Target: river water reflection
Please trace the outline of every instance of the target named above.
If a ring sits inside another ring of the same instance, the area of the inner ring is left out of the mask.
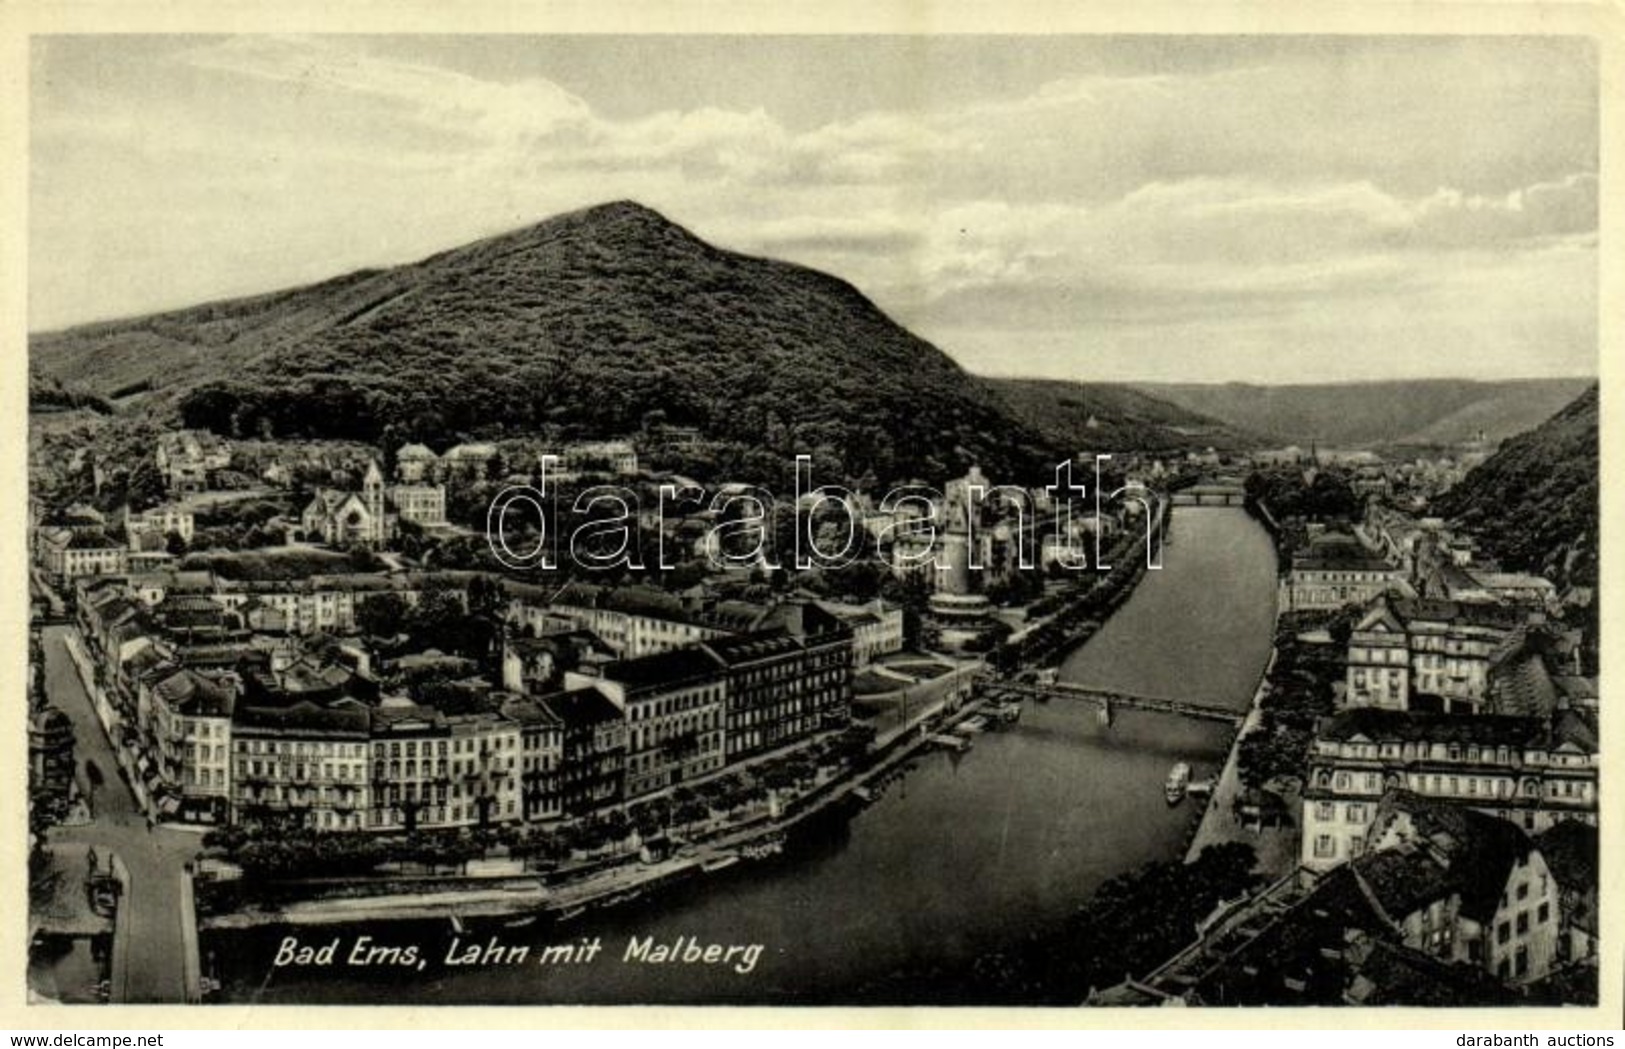
[[[206,936],[204,947],[221,967],[228,1001],[434,1004],[602,1003],[917,1004],[979,1003],[976,961],[1073,911],[1103,880],[1143,863],[1179,856],[1198,815],[1191,802],[1168,808],[1160,788],[1173,761],[1190,761],[1198,777],[1218,771],[1231,735],[1227,726],[1124,711],[1103,729],[1091,707],[1059,701],[1028,706],[1014,731],[983,734],[968,754],[927,753],[872,806],[850,821],[821,826],[771,865],[742,865],[622,908],[557,926],[494,930],[504,942],[542,944],[601,937],[604,950],[589,964],[452,969],[442,965],[453,931],[441,923],[305,931],[306,942],[351,941],[363,933],[386,943],[418,943],[428,959],[424,971],[405,973],[343,967],[270,970],[283,929]],[[1266,532],[1239,508],[1179,508],[1162,571],[1148,573],[1128,602],[1061,670],[1064,680],[1246,707],[1269,653],[1275,601],[1274,553]],[[624,952],[633,938],[670,942],[683,935],[704,943],[765,945],[761,959],[749,974],[718,965],[624,962]]]

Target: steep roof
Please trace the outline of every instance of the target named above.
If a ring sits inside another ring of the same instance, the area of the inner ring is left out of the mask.
[[[370,721],[368,712],[347,707],[319,707],[307,700],[284,707],[238,707],[233,720],[233,732],[239,734],[259,734],[293,736],[310,736],[364,740],[368,738]]]
[[[1556,705],[1557,691],[1541,657],[1533,652],[1523,650],[1507,657],[1491,668],[1490,693],[1491,709],[1501,714],[1550,717]]]
[[[674,687],[711,677],[720,677],[722,666],[706,651],[692,646],[609,664],[602,669],[603,679],[620,683],[632,692],[655,687]]]
[[[581,729],[604,723],[622,720],[623,714],[615,704],[595,687],[588,686],[554,693],[539,698],[538,702],[568,728]]]
[[[1468,965],[1447,963],[1414,949],[1382,940],[1371,940],[1369,953],[1359,964],[1346,994],[1349,1003],[1365,1006],[1393,1005],[1412,1006],[1461,1007],[1504,1005],[1508,999],[1507,988],[1482,970]]]
[[[1543,744],[1547,734],[1539,718],[1495,715],[1424,713],[1366,707],[1344,709],[1324,723],[1316,735],[1318,739],[1333,741],[1347,741],[1362,737],[1373,742],[1436,742],[1518,747]]]
[[[186,716],[200,717],[228,717],[232,714],[236,698],[235,691],[189,669],[183,669],[154,684],[154,690],[170,708]]]
[[[1595,893],[1598,888],[1599,864],[1599,837],[1597,828],[1577,820],[1561,820],[1536,836],[1534,842],[1541,852],[1553,876],[1561,886],[1581,892]]]
[[[802,651],[802,645],[798,640],[781,630],[769,630],[704,642],[701,647],[714,656],[718,662],[728,667],[738,666],[781,657]]]
[[[1395,790],[1384,796],[1372,829],[1372,838],[1402,814],[1410,819],[1411,834],[1399,848],[1372,853],[1356,861],[1358,872],[1376,888],[1376,879],[1387,879],[1391,887],[1383,889],[1397,905],[1408,899],[1424,903],[1452,892],[1461,894],[1461,913],[1483,924],[1493,919],[1513,868],[1535,849],[1527,834],[1514,824],[1467,807],[1440,802],[1406,790]],[[1395,921],[1416,908],[1393,910],[1383,905]]]
[[[1568,745],[1589,754],[1599,753],[1599,744],[1595,728],[1584,716],[1575,710],[1570,709],[1559,711],[1553,720],[1548,745],[1552,750]]]
[[[446,725],[444,716],[434,707],[411,703],[394,703],[379,706],[370,710],[371,724],[374,732],[381,733],[444,732]]]

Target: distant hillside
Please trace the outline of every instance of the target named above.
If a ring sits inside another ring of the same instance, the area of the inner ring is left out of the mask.
[[[1229,448],[1260,443],[1261,438],[1125,385],[1045,380],[986,378],[981,381],[991,387],[1016,416],[1041,431],[1050,441],[1072,452],[1154,451],[1206,446]]]
[[[1594,381],[1587,378],[1488,382],[1461,380],[1425,380],[1364,383],[1284,386],[1171,384],[1139,385],[1142,391],[1235,427],[1249,429],[1282,442],[1363,447],[1393,444],[1453,444],[1476,439],[1481,431],[1492,444],[1537,425],[1564,406]]]
[[[623,202],[587,209],[393,269],[360,272],[305,288],[33,337],[31,363],[44,375],[81,386],[151,417],[231,434],[449,443],[458,439],[546,431],[587,437],[634,433],[654,421],[695,427],[720,444],[719,468],[756,476],[802,452],[825,468],[884,481],[916,476],[939,481],[977,463],[1000,478],[1033,475],[1056,455],[1054,443],[933,346],[897,326],[849,283],[803,267],[718,250],[643,206]]]
[[[1537,428],[1508,440],[1498,452],[1469,473],[1463,482],[1436,500],[1432,511],[1458,521],[1482,540],[1488,552],[1510,568],[1540,572],[1562,584],[1596,585],[1598,569],[1599,491],[1598,388],[1594,386]]]
[[[104,414],[112,409],[106,399],[77,384],[65,383],[59,376],[42,374],[31,368],[29,376],[29,410],[36,413],[70,411],[76,409],[85,409]]]

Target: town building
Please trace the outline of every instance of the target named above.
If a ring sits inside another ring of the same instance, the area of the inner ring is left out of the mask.
[[[574,583],[550,594],[515,596],[510,602],[506,617],[510,625],[535,637],[571,630],[589,631],[622,659],[633,659],[678,649],[701,641],[728,635],[729,628],[701,620],[695,610],[674,595],[648,587],[635,586],[608,588]]]
[[[71,719],[59,707],[45,706],[30,712],[28,728],[29,783],[31,789],[44,791],[54,797],[67,798],[75,779],[75,734]]]
[[[499,450],[495,444],[484,442],[460,444],[449,449],[440,458],[440,475],[443,479],[463,481],[486,479],[495,472],[500,456]]]
[[[66,585],[84,576],[118,575],[128,571],[130,555],[126,545],[115,542],[102,531],[95,528],[64,528],[46,527],[36,531],[36,557],[55,582]]]
[[[137,707],[141,725],[157,758],[157,782],[148,785],[161,814],[188,822],[224,823],[230,809],[232,720],[238,690],[233,680],[215,680],[191,668],[162,667],[140,679],[137,689]]]
[[[196,431],[179,431],[160,434],[154,453],[155,462],[168,490],[174,495],[196,494],[207,490],[212,475],[231,466],[232,454],[224,442],[210,434]]]
[[[387,501],[394,507],[398,521],[409,521],[431,531],[447,526],[446,507],[446,492],[444,486],[436,484],[398,484],[387,488]]]
[[[137,544],[141,533],[153,534],[161,538],[174,534],[189,545],[195,536],[195,521],[193,513],[176,504],[151,508],[137,514],[125,507],[125,524],[126,534],[132,550],[139,548]]]
[[[821,726],[819,696],[810,693],[819,686],[798,677],[804,663],[802,642],[786,634],[772,632],[724,639],[706,643],[702,649],[716,660],[726,675],[725,752],[728,761],[786,744],[809,734]]]
[[[866,666],[879,656],[902,651],[905,643],[905,625],[903,608],[889,605],[879,598],[865,604],[857,605],[828,601],[821,601],[819,606],[842,621],[852,631],[853,666],[858,667]]]
[[[405,485],[416,485],[438,480],[440,459],[433,451],[423,444],[414,443],[403,446],[397,451],[395,471],[397,480]]]
[[[844,623],[812,604],[797,607],[798,619],[783,626],[703,643],[700,648],[714,659],[723,672],[725,685],[725,755],[729,763],[757,753],[781,747],[821,730],[846,724],[851,714],[853,655],[851,630]]]
[[[1362,855],[1370,845],[1376,806],[1386,791],[1400,789],[1506,819],[1533,833],[1567,818],[1595,824],[1597,807],[1598,744],[1594,730],[1574,711],[1560,711],[1550,720],[1533,717],[1431,714],[1372,708],[1352,708],[1340,712],[1320,727],[1311,746],[1302,802],[1301,862],[1306,869],[1323,870]]]
[[[368,828],[412,831],[450,825],[449,808],[452,777],[450,766],[450,733],[444,716],[434,708],[398,701],[383,703],[371,710],[368,742],[370,759],[371,808],[368,817]]]
[[[566,675],[566,689],[593,686],[621,712],[625,720],[626,736],[623,800],[630,801],[721,769],[725,762],[725,679],[722,669],[710,654],[694,647],[646,656],[604,666],[595,677],[573,672]]]
[[[506,636],[503,643],[502,686],[507,691],[531,695],[540,695],[555,691],[562,681],[565,671],[613,662],[614,655],[597,636],[587,631],[566,630],[536,638]]]
[[[1326,533],[1313,539],[1307,553],[1293,555],[1290,567],[1279,583],[1278,608],[1283,612],[1311,610],[1333,610],[1350,603],[1365,603],[1391,590],[1407,596],[1414,594],[1402,567],[1367,552],[1355,538],[1341,533]]]
[[[292,633],[304,635],[318,632],[349,633],[357,630],[357,613],[368,599],[377,595],[392,594],[409,606],[417,605],[429,583],[422,576],[355,573],[351,574],[313,576],[298,581],[248,581],[236,580],[221,584],[215,598],[227,609],[245,611],[253,603],[262,608],[273,610],[282,618],[282,628]],[[466,604],[466,590],[441,586]]]
[[[1516,985],[1547,976],[1557,959],[1560,922],[1560,894],[1543,855],[1524,830],[1503,819],[1399,790],[1384,798],[1372,827],[1372,854],[1355,864],[1355,873],[1388,920],[1399,927],[1403,944],[1452,963],[1465,963]]]
[[[332,546],[382,546],[395,536],[399,520],[408,520],[427,528],[439,528],[446,524],[445,488],[441,485],[421,483],[387,485],[377,460],[370,460],[359,492],[332,488],[319,488],[300,515],[300,527],[307,537],[319,537]]]
[[[574,443],[566,447],[561,458],[560,468],[551,475],[565,481],[587,475],[635,476],[639,470],[636,450],[632,442],[623,440]]]
[[[593,683],[565,689],[540,698],[539,702],[562,725],[562,752],[557,787],[560,810],[567,818],[622,801],[627,757],[628,727],[624,711]]]
[[[534,696],[511,695],[502,700],[501,713],[518,726],[520,737],[519,789],[522,820],[544,822],[556,820],[564,815],[561,777],[564,754],[564,721],[551,709]]]
[[[373,793],[368,771],[370,713],[356,701],[324,708],[306,700],[284,707],[238,706],[232,720],[234,822],[277,822],[315,830],[361,830],[368,827]]]
[[[1486,1006],[1511,1001],[1517,986],[1543,980],[1556,964],[1561,899],[1540,848],[1517,826],[1477,812],[1394,790],[1381,799],[1372,818],[1373,847],[1355,859],[1325,871],[1297,871],[1247,899],[1223,905],[1199,927],[1197,941],[1143,977],[1092,995],[1091,1004]]]
[[[1354,628],[1348,646],[1346,703],[1351,706],[1371,706],[1397,710],[1418,709],[1473,711],[1483,708],[1493,667],[1516,650],[1529,619],[1524,612],[1495,605],[1420,599],[1393,599],[1379,596]]]
[[[1578,821],[1569,820],[1557,823],[1535,837],[1535,841],[1557,886],[1560,923],[1556,957],[1560,964],[1582,962],[1595,964],[1598,956],[1599,910],[1599,835],[1597,826]]]
[[[469,714],[447,715],[445,719],[449,734],[449,762],[450,785],[445,823],[455,826],[486,826],[522,820],[522,729],[519,723],[497,713],[478,712]]]

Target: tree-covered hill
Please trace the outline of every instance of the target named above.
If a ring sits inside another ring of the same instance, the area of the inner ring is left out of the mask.
[[[977,462],[997,477],[1038,476],[1057,448],[939,350],[898,326],[848,283],[811,269],[716,249],[645,207],[622,201],[577,212],[389,270],[358,273],[301,289],[36,337],[30,351],[40,371],[114,399],[135,395],[141,411],[224,434],[450,443],[456,439],[547,431],[586,437],[636,433],[654,422],[693,427],[728,450],[787,461],[796,453],[811,453],[822,468],[852,477],[944,479]]]
[[[1596,585],[1598,568],[1599,488],[1598,387],[1594,386],[1537,428],[1507,440],[1497,452],[1434,502],[1434,512],[1454,519],[1480,538],[1489,553],[1510,568],[1534,571],[1563,584]]]
[[[1546,379],[1495,381],[1424,379],[1379,382],[1274,385],[1226,384],[1140,384],[1142,392],[1236,427],[1269,436],[1277,442],[1328,447],[1373,447],[1389,445],[1448,445],[1482,439],[1494,443],[1536,426],[1584,390],[1591,379]]]
[[[998,393],[1016,417],[1030,423],[1054,443],[1069,451],[1087,454],[1140,451],[1150,452],[1210,446],[1225,449],[1263,444],[1266,439],[1125,385],[1038,379],[987,378],[983,380]]]

